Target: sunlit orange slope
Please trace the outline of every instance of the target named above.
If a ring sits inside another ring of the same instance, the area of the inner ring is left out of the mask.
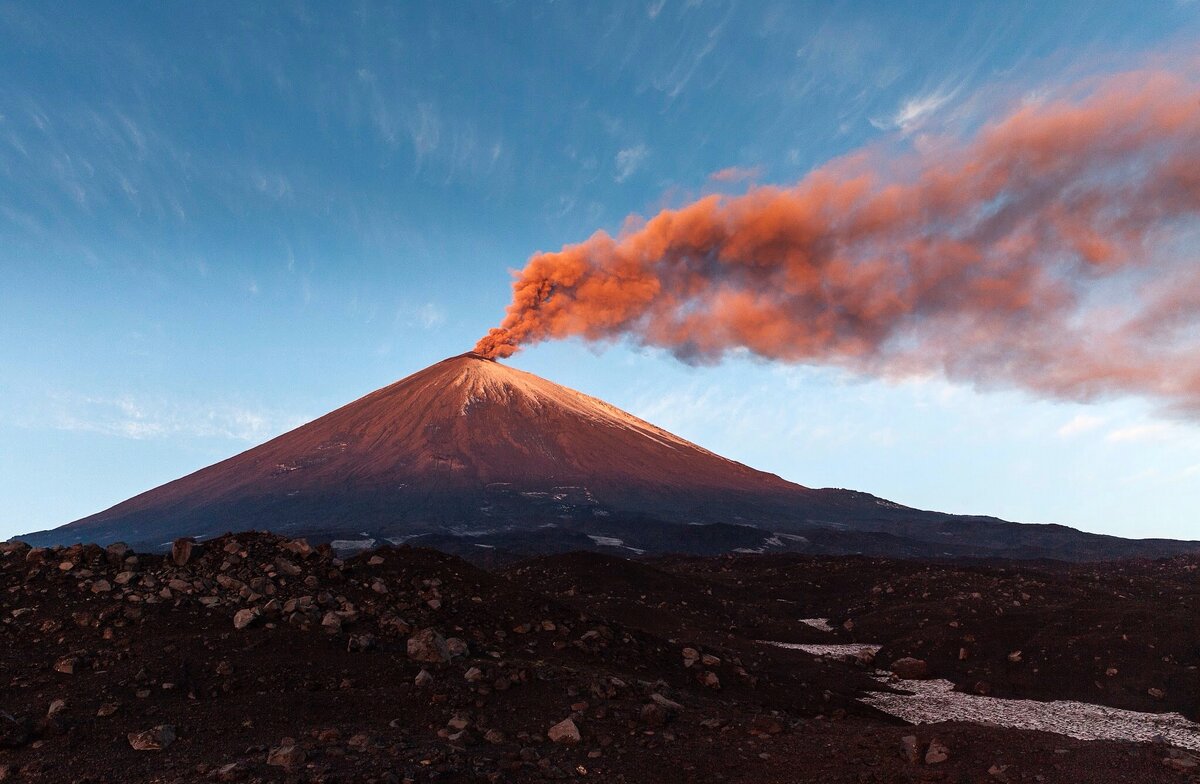
[[[671,521],[777,522],[804,517],[796,503],[819,493],[719,456],[592,397],[471,353],[438,363],[255,448],[59,529],[59,533],[92,540],[164,541],[175,535],[199,535],[256,527],[309,533],[410,532],[442,528],[541,524],[563,520],[600,520],[615,515],[644,515]]]

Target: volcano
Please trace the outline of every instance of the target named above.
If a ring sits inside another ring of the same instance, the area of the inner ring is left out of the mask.
[[[160,547],[181,536],[202,538],[236,530],[263,529],[320,541],[402,542],[420,537],[465,538],[483,548],[516,541],[536,551],[559,539],[560,549],[597,544],[636,550],[803,549],[820,552],[876,552],[894,555],[997,555],[1088,557],[1171,553],[1194,548],[1168,541],[1132,541],[1086,534],[1061,526],[1025,526],[984,517],[965,517],[911,509],[865,493],[836,489],[811,489],[722,457],[595,398],[473,353],[448,358],[259,446],[58,529],[21,537],[34,544],[122,541],[142,547]]]

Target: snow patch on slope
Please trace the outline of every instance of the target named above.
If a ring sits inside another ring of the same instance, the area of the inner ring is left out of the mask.
[[[913,724],[960,721],[1055,733],[1082,740],[1112,740],[1138,742],[1154,742],[1160,740],[1181,748],[1200,750],[1200,725],[1176,713],[1150,714],[1073,701],[1042,701],[1017,699],[1002,699],[955,692],[953,683],[945,680],[893,681],[880,673],[876,679],[908,693],[901,694],[875,693],[861,700],[885,712]]]

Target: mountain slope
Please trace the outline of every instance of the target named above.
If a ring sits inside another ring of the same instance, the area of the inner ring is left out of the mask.
[[[758,523],[779,516],[795,518],[794,502],[816,492],[721,457],[594,398],[476,355],[466,354],[436,364],[264,444],[64,527],[60,533],[94,539],[124,538],[159,543],[177,535],[218,533],[231,528],[263,527],[294,531],[357,534],[362,528],[405,534],[430,529],[516,523],[539,524],[566,518],[598,519],[615,514],[643,514],[685,522],[733,519]]]
[[[58,529],[22,537],[33,543],[119,540],[145,547],[158,547],[179,536],[212,536],[231,530],[264,529],[316,539],[405,539],[424,534],[502,538],[521,529],[540,533],[518,537],[528,543],[569,535],[564,541],[576,543],[586,535],[643,539],[649,549],[687,549],[687,540],[708,537],[745,549],[766,538],[772,547],[873,551],[897,554],[1061,556],[1076,558],[1174,553],[1189,547],[1167,542],[1137,542],[1090,535],[1059,526],[1023,526],[989,518],[956,516],[911,509],[856,491],[807,488],[721,457],[593,397],[471,353],[437,363],[259,446]],[[783,541],[769,536],[775,531],[812,535]],[[731,525],[741,529],[689,529],[698,524]]]

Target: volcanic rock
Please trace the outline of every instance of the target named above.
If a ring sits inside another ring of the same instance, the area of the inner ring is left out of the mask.
[[[167,724],[163,724],[148,730],[128,733],[128,743],[134,750],[143,751],[157,751],[166,749],[174,742],[176,735],[174,726]]]
[[[949,759],[950,752],[948,747],[937,738],[931,740],[925,755],[925,763],[930,765],[942,763]]]
[[[926,661],[910,657],[904,657],[894,661],[891,666],[891,672],[899,678],[906,680],[921,680],[929,677],[928,665]]]
[[[567,745],[573,745],[579,743],[581,739],[581,734],[573,719],[567,718],[551,727],[547,733],[547,737],[555,743]]]
[[[267,765],[281,767],[288,771],[294,769],[305,762],[306,756],[304,750],[297,746],[293,738],[285,738],[281,740],[280,745],[271,749],[268,754],[266,760]]]
[[[428,628],[416,632],[407,642],[407,653],[409,658],[415,661],[434,663],[442,663],[449,662],[451,658],[450,651],[443,636],[434,629]]]

